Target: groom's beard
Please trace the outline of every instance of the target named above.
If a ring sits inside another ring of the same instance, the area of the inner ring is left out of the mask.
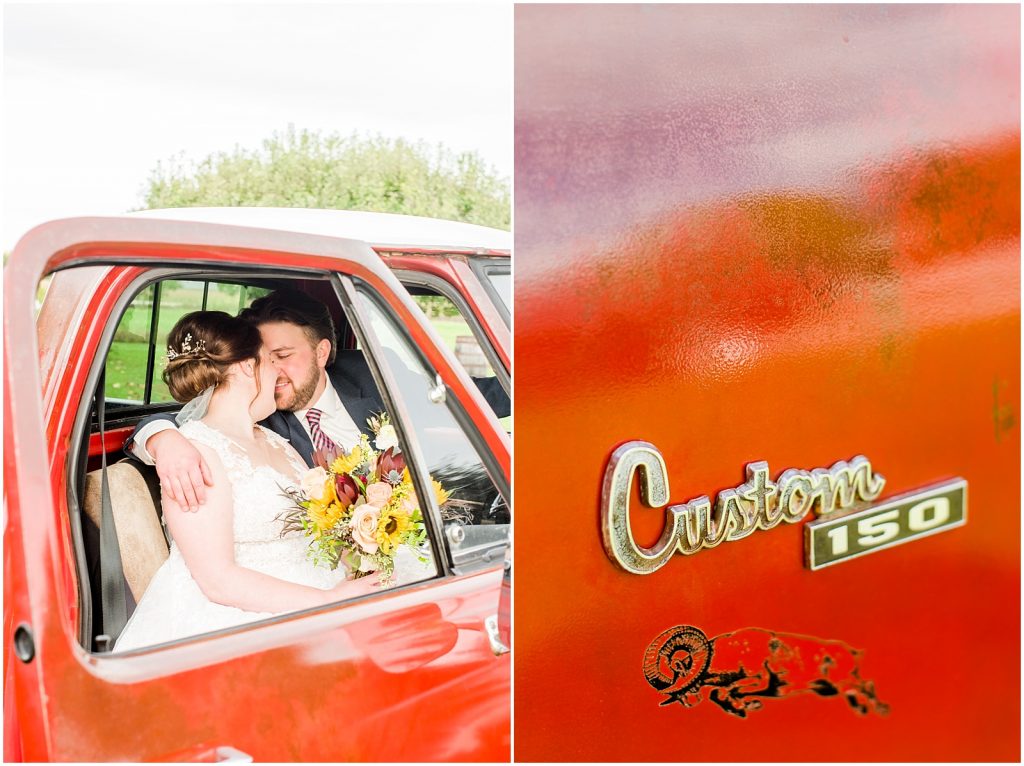
[[[278,410],[287,411],[293,411],[305,409],[312,404],[311,400],[318,384],[320,372],[318,367],[314,366],[306,379],[297,384],[289,378],[291,385],[291,390],[281,395],[275,394],[275,400]]]

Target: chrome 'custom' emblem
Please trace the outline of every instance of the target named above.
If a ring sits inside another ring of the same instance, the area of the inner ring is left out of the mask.
[[[626,571],[637,574],[649,574],[663,567],[675,552],[685,555],[746,537],[757,529],[768,530],[782,522],[799,523],[812,509],[820,516],[878,499],[885,484],[884,476],[875,474],[866,456],[856,456],[848,463],[841,460],[828,469],[817,468],[810,471],[791,469],[784,471],[775,482],[770,480],[768,462],[761,461],[747,464],[747,481],[740,486],[720,492],[713,507],[708,496],[701,496],[680,505],[668,506],[669,492],[667,470],[662,456],[651,443],[633,440],[618,447],[613,453],[606,469],[602,492],[601,522],[603,543],[608,556]],[[629,503],[633,476],[639,470],[641,474],[641,497],[646,506],[657,509],[665,507],[665,524],[660,538],[653,548],[643,548],[634,541],[629,521]]]

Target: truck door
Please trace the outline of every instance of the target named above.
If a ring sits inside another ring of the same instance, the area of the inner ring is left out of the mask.
[[[408,296],[367,245],[341,240],[177,222],[115,219],[82,219],[47,224],[21,240],[12,257],[5,286],[5,510],[5,638],[5,711],[15,713],[16,726],[5,727],[5,754],[27,760],[429,760],[453,758],[507,760],[509,742],[509,657],[495,655],[487,623],[498,610],[507,529],[482,536],[455,523],[440,524],[433,506],[429,527],[437,572],[434,578],[329,607],[306,611],[118,655],[95,652],[81,640],[82,602],[90,592],[81,567],[73,480],[76,446],[91,435],[90,401],[121,313],[153,280],[199,273],[245,273],[329,280],[341,271],[358,300],[372,302],[383,326],[398,327],[406,357],[429,364],[424,399],[437,398],[450,420],[431,412],[431,424],[412,423],[412,389],[402,391],[381,357],[370,360],[390,403],[417,486],[428,487],[428,458],[421,443],[459,444],[460,467],[476,465],[477,495],[500,512],[508,497],[509,442],[466,377],[433,347]],[[80,298],[61,332],[36,339],[34,290],[44,272],[113,264]],[[374,355],[384,353],[372,327],[356,315],[351,298],[342,302]],[[45,400],[42,380],[54,381]]]

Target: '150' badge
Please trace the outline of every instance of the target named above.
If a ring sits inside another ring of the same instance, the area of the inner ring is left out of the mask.
[[[631,441],[614,450],[606,469],[602,491],[601,525],[604,548],[611,560],[630,573],[649,574],[664,566],[675,553],[689,555],[724,542],[739,540],[759,529],[768,530],[783,522],[796,524],[813,511],[819,518],[806,526],[806,561],[813,570],[962,525],[966,522],[966,480],[956,479],[871,506],[881,495],[886,479],[875,471],[866,457],[858,455],[848,462],[839,461],[830,468],[788,469],[772,482],[766,461],[747,464],[747,482],[719,493],[713,505],[708,496],[701,496],[680,505],[669,505],[668,473],[662,456],[649,442]],[[665,510],[665,524],[659,540],[651,549],[639,546],[633,537],[629,521],[629,506],[633,477],[639,470],[641,499],[646,506]]]

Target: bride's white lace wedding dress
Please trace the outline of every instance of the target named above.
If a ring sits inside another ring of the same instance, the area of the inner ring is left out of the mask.
[[[333,571],[321,566],[314,566],[307,556],[308,540],[301,532],[294,532],[282,537],[280,516],[293,507],[283,491],[283,487],[295,487],[307,467],[284,438],[266,429],[262,430],[270,443],[286,452],[295,475],[287,476],[268,466],[254,466],[243,449],[228,437],[198,420],[181,425],[180,434],[213,449],[223,463],[232,487],[234,548],[235,563],[285,581],[326,589],[346,578],[343,567]],[[169,641],[270,617],[275,613],[248,611],[212,602],[203,593],[193,578],[177,545],[172,541],[168,558],[155,574],[142,598],[116,643],[115,652]],[[432,561],[424,565],[413,551],[402,545],[396,555],[393,585],[424,579],[435,573]]]

